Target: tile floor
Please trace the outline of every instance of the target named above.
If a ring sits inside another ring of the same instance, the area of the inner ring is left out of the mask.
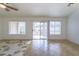
[[[32,40],[18,41],[17,40],[13,41],[9,40],[11,41],[7,41],[3,40],[5,41],[0,41],[0,56],[79,56],[79,45],[78,45],[66,40],[48,40],[50,41],[46,40]]]

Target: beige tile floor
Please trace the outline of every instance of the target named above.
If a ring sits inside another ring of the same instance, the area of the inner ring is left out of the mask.
[[[32,40],[18,41],[17,40],[13,41],[9,40],[11,41],[0,41],[0,56],[79,56],[79,45],[78,45],[66,40],[48,40],[50,41],[46,40]]]

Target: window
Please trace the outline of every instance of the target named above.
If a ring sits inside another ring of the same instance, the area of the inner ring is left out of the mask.
[[[20,22],[12,21],[14,22],[9,22],[9,34],[25,34],[25,27],[26,23],[24,22]]]
[[[59,21],[50,21],[50,35],[53,35],[51,34],[56,35],[60,35],[61,33],[61,22]]]

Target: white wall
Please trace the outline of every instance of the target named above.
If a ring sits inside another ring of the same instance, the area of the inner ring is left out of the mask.
[[[61,18],[57,17],[59,18],[53,17],[55,18],[45,17],[15,17],[11,18],[3,18],[3,24],[2,22],[3,27],[2,25],[3,32],[2,30],[3,33],[2,38],[5,39],[32,39],[32,22],[35,21],[47,21],[47,22],[51,20],[58,20],[59,22],[59,19],[62,23],[62,34],[58,36],[49,36],[49,39],[66,39],[67,29],[66,31],[67,25],[66,27],[67,18],[63,17],[64,18],[60,17]],[[26,35],[9,35],[8,32],[8,22],[11,21],[25,21],[26,23]]]
[[[2,39],[2,19],[0,17],[0,39]]]
[[[68,26],[68,40],[69,40],[77,44],[79,44],[79,11],[77,11],[69,17]]]

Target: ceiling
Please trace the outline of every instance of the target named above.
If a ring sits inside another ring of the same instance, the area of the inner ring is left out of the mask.
[[[11,17],[20,16],[45,16],[58,17],[62,17],[71,15],[72,13],[79,9],[79,4],[77,3],[70,5],[72,6],[67,7],[68,3],[12,3],[8,4],[11,5],[19,9],[19,11],[15,11],[11,10],[10,12],[5,11],[4,9],[0,8],[0,16],[3,17],[10,17],[13,16]]]

